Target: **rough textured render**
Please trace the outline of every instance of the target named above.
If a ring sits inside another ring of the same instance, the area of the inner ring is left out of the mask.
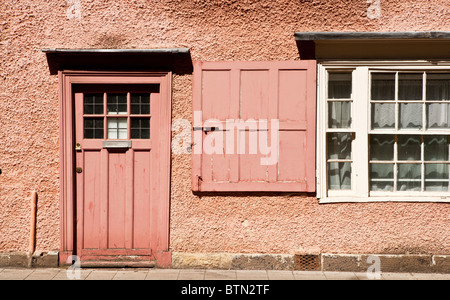
[[[423,0],[411,1],[381,0],[380,18],[369,18],[367,0],[284,0],[276,1],[224,0],[157,0],[105,1],[79,0],[23,1],[3,0],[0,5],[0,166],[3,172],[0,176],[0,252],[26,251],[28,246],[30,214],[30,194],[35,189],[38,194],[37,233],[37,250],[58,250],[60,245],[59,134],[58,78],[49,74],[46,58],[40,49],[55,48],[159,48],[190,47],[192,60],[217,61],[295,60],[300,58],[293,33],[307,31],[450,31],[450,0]],[[173,252],[288,253],[302,252],[349,253],[418,253],[450,254],[450,206],[445,203],[364,203],[319,205],[314,195],[255,195],[242,193],[196,196],[191,191],[190,168],[191,156],[172,154],[170,247]],[[173,76],[173,119],[192,119],[192,74]],[[72,5],[79,5],[80,11],[75,15]]]

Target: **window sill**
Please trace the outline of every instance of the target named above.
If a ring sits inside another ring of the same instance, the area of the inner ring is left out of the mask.
[[[418,197],[396,196],[386,197],[388,196],[370,197],[351,197],[348,196],[344,197],[325,197],[319,199],[319,204],[338,203],[359,203],[390,202],[402,202],[429,203],[450,203],[450,196],[424,196]]]

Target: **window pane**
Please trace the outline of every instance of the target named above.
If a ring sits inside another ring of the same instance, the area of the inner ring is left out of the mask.
[[[118,139],[117,130],[115,129],[108,129],[108,139]]]
[[[400,191],[421,191],[421,164],[398,164],[398,172],[397,189]]]
[[[372,129],[395,129],[395,104],[374,103],[372,106],[371,119]]]
[[[107,108],[108,114],[126,114],[127,112],[127,94],[108,94],[107,97]]]
[[[401,135],[397,137],[398,160],[421,160],[421,136],[417,135]]]
[[[332,190],[347,190],[351,189],[351,163],[341,163],[335,162],[337,163],[328,163],[328,188]]]
[[[149,139],[150,137],[150,118],[131,118],[131,138],[134,139]]]
[[[150,114],[150,96],[149,92],[144,94],[131,94],[131,114]]]
[[[449,181],[449,164],[425,164],[425,191],[448,191]]]
[[[449,157],[449,151],[448,136],[424,136],[424,157],[425,161],[448,161]]]
[[[352,133],[327,133],[327,153],[328,159],[351,159],[351,153]]]
[[[392,161],[394,158],[394,135],[370,135],[370,160],[379,161],[383,161],[387,160]]]
[[[394,185],[394,174],[393,172],[394,168],[394,164],[370,164],[370,191],[393,191]]]
[[[127,139],[127,119],[125,118],[108,118],[108,139]]]
[[[395,73],[372,73],[371,88],[371,100],[395,100]]]
[[[426,94],[427,100],[450,100],[450,72],[445,74],[427,74]]]
[[[428,104],[426,105],[427,111],[427,128],[449,128],[450,122],[449,116],[450,118],[449,110],[450,108],[448,104],[444,104],[434,103],[432,104]]]
[[[398,100],[422,100],[423,80],[423,75],[420,73],[400,73],[398,76]]]
[[[448,191],[448,181],[425,181],[425,191],[443,192]]]
[[[328,99],[351,99],[352,93],[352,73],[348,72],[342,73],[329,73],[328,92]]]
[[[400,109],[399,113],[400,117],[400,121],[399,128],[402,129],[421,129],[422,127],[422,111],[423,105],[421,104],[401,103],[400,105]]]
[[[103,123],[104,122],[103,118],[85,118],[84,121],[84,138],[89,139],[102,139],[104,138],[103,129],[104,128]]]
[[[103,114],[103,94],[99,93],[94,94],[90,94],[86,93],[88,94],[84,94],[84,114]]]
[[[329,110],[328,115],[328,124],[329,128],[351,128],[351,102],[329,102],[328,106]]]
[[[447,164],[425,164],[425,178],[426,180],[430,179],[443,180],[447,180],[448,182],[449,174],[449,165]]]

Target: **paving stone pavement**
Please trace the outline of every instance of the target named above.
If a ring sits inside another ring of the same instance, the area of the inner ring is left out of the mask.
[[[0,268],[0,280],[369,280],[367,273],[347,272],[296,271],[260,270],[227,270],[193,269],[115,269],[103,268],[70,270],[66,268]],[[450,280],[450,274],[401,273],[381,273],[379,280]]]

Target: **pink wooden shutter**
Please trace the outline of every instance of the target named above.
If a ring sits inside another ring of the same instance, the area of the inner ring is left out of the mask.
[[[194,107],[192,185],[194,191],[273,191],[314,192],[316,187],[315,178],[316,60],[303,61],[261,62],[195,62],[194,67],[193,90],[193,106]],[[274,163],[261,164],[261,158],[270,158],[266,150],[271,149],[272,120],[278,120],[279,151]],[[268,121],[268,131],[256,121]],[[246,123],[247,127],[236,126],[236,120]],[[260,143],[270,146],[263,152]],[[204,149],[205,145],[213,146],[214,151]],[[255,135],[258,142],[255,150],[255,143],[250,143],[250,139],[255,141]],[[256,128],[252,126],[250,120],[255,120]],[[245,144],[245,151],[241,148],[243,140]],[[201,111],[201,120],[198,116]],[[229,128],[230,122],[234,125]]]

